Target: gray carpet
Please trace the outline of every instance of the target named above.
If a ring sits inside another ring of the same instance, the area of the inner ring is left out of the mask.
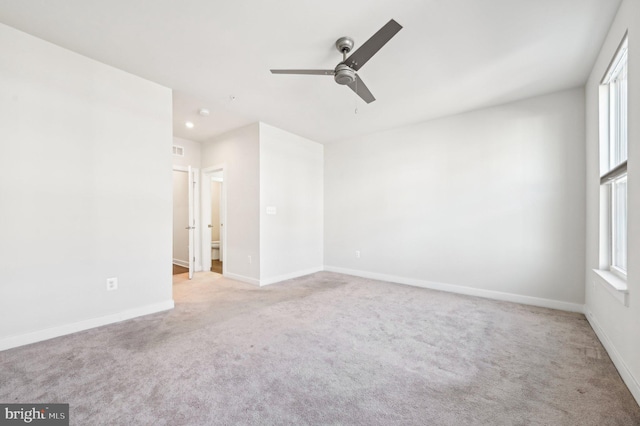
[[[420,289],[323,272],[263,288],[232,281],[211,273],[199,273],[191,283],[179,274],[174,289],[176,309],[15,349],[0,352],[0,402],[69,402],[72,425],[234,425],[238,424],[477,425],[640,425],[640,410],[583,315]]]

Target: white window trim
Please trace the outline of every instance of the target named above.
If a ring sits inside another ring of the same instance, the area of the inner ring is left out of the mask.
[[[606,261],[609,271],[617,275],[623,280],[627,280],[627,272],[614,265],[615,237],[615,231],[613,228],[613,210],[614,206],[613,191],[613,183],[620,178],[627,176],[627,160],[624,161],[612,169],[608,172],[601,176],[600,180],[601,186],[606,186],[606,203],[607,207],[606,222],[602,225],[607,231],[607,239],[606,244],[608,248]]]
[[[629,307],[629,293],[626,280],[622,280],[620,277],[608,270],[597,269],[593,269],[593,271],[596,275],[593,282],[598,282],[603,287],[617,300],[625,306]]]
[[[625,173],[619,176],[611,182],[609,190],[610,189],[610,227],[611,238],[610,247],[611,256],[610,261],[610,271],[626,281],[627,277],[627,271],[616,266],[616,236],[617,232],[614,228],[614,221],[613,219],[615,206],[617,202],[614,195],[615,189],[613,185],[619,179],[627,179],[626,166],[625,167]],[[624,260],[628,262],[628,252],[628,248],[625,248],[625,255],[627,259]],[[628,222],[625,231],[628,236]],[[628,201],[628,196],[626,196],[626,197]],[[628,207],[627,212],[628,214]]]
[[[614,236],[613,229],[613,219],[612,215],[613,209],[613,187],[612,182],[627,174],[627,160],[625,159],[618,164],[613,164],[612,144],[611,139],[618,136],[612,134],[614,129],[610,128],[611,100],[611,79],[620,72],[622,64],[628,63],[628,38],[626,33],[621,43],[614,55],[611,63],[601,81],[601,87],[606,87],[606,105],[601,104],[600,123],[601,129],[600,136],[606,138],[606,149],[601,145],[600,155],[601,159],[600,163],[603,171],[600,181],[601,191],[601,203],[606,203],[606,211],[602,210],[605,205],[601,204],[601,225],[601,254],[600,269],[593,269],[596,275],[593,282],[598,281],[609,293],[626,306],[629,302],[629,297],[626,272],[613,265]],[[619,132],[619,128],[614,131]]]

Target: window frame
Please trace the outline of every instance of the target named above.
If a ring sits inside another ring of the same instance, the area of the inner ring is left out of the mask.
[[[621,216],[617,210],[619,206],[615,189],[617,184],[623,181],[627,182],[628,132],[628,36],[625,34],[617,50],[602,79],[600,85],[606,90],[601,90],[601,111],[600,124],[607,129],[601,129],[601,138],[600,161],[602,172],[600,182],[605,191],[601,191],[602,197],[601,202],[606,205],[607,214],[602,224],[606,237],[606,259],[601,259],[601,265],[607,270],[626,281],[628,270],[620,265],[628,265],[628,251],[627,238],[625,237],[625,246],[623,250],[617,246],[618,242],[616,237],[619,226],[623,226],[623,234],[628,236],[628,191],[624,192],[625,213]],[[623,259],[617,257],[622,251]],[[624,217],[624,221],[618,221],[620,217]]]
[[[623,248],[618,247],[617,235],[619,235],[618,228],[621,224],[616,220],[618,203],[617,196],[616,185],[623,181],[627,184],[627,174],[625,173],[609,182],[611,194],[610,207],[611,220],[610,222],[611,230],[609,231],[611,234],[611,245],[610,250],[611,254],[610,265],[610,271],[623,278],[627,278],[627,240],[626,236],[628,232],[628,223],[627,192],[625,187],[624,205],[625,203],[624,223],[623,232],[625,235]],[[617,254],[621,249],[624,254],[623,259],[618,259]],[[619,266],[619,263],[624,263],[624,267]]]

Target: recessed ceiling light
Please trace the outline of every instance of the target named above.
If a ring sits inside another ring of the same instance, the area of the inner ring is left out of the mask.
[[[186,123],[185,121],[185,126],[190,129],[194,128],[194,123],[189,121],[188,121]]]
[[[210,113],[209,109],[205,108],[201,108],[198,110],[198,114],[201,116],[206,117],[210,115]]]

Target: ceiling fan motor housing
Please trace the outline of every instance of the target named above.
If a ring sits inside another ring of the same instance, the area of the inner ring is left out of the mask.
[[[338,39],[335,44],[336,48],[340,53],[344,54],[348,53],[353,49],[354,45],[354,40],[350,37],[346,37],[346,36]]]
[[[354,70],[348,66],[344,64],[339,64],[335,69],[335,73],[334,78],[337,83],[343,85],[348,85],[354,82],[356,74]]]

